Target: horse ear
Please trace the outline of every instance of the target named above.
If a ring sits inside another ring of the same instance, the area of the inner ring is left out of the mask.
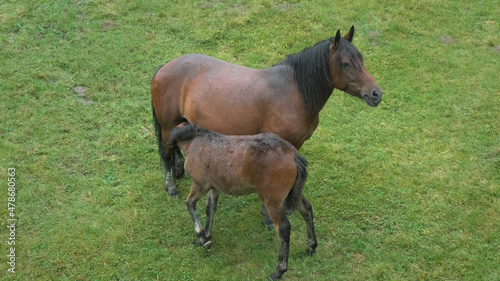
[[[332,46],[334,50],[338,49],[338,48],[340,45],[341,39],[340,30],[338,30],[334,39],[332,43],[333,46]]]
[[[343,37],[347,40],[352,43],[354,32],[354,26],[352,26],[349,32],[350,33],[348,33]]]

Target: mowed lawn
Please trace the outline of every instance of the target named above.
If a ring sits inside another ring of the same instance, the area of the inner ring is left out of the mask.
[[[300,151],[309,161],[309,176],[304,193],[313,205],[318,242],[317,255],[306,257],[306,227],[298,212],[291,216],[292,229],[289,268],[282,278],[288,280],[500,280],[500,7],[496,1],[365,1],[117,1],[85,0],[39,1],[3,1],[0,7],[0,213],[0,280],[263,280],[275,270],[280,240],[275,232],[264,230],[258,197],[220,197],[213,235],[214,248],[210,253],[194,245],[196,236],[184,201],[191,181],[186,177],[177,182],[182,195],[177,199],[170,199],[163,188],[163,168],[158,154],[151,117],[150,79],[159,66],[183,54],[202,53],[248,67],[265,68],[324,39],[355,26],[354,44],[363,53],[366,67],[384,91],[383,101],[376,109],[336,89],[320,115],[320,126]],[[15,209],[8,211],[8,168],[16,168]],[[7,244],[12,232],[6,227],[12,210],[16,219],[15,246]],[[15,247],[15,275],[8,272],[10,247]],[[200,202],[198,210],[204,220],[204,203]]]

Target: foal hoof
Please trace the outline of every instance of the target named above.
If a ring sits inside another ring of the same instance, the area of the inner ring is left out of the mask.
[[[195,245],[198,246],[202,246],[205,250],[210,251],[212,250],[212,242],[211,240],[207,240],[202,238],[200,238],[196,241]]]
[[[309,247],[306,251],[306,255],[308,256],[312,256],[316,254],[317,252],[314,250],[310,248]]]
[[[211,242],[210,240],[206,242],[202,245],[205,250],[207,251],[211,251],[212,249],[212,240]]]

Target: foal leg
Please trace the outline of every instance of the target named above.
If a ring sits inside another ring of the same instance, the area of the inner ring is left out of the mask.
[[[192,184],[190,193],[186,201],[187,208],[192,217],[194,224],[196,233],[198,237],[196,244],[198,246],[202,246],[208,250],[212,244],[206,236],[201,224],[196,208],[197,201],[207,192],[202,188],[200,187],[193,182]]]
[[[280,278],[283,273],[287,271],[288,264],[289,248],[291,225],[284,211],[284,209],[282,204],[266,205],[267,209],[281,240],[281,244],[277,266],[276,271],[268,277],[272,280],[276,280]]]
[[[205,230],[205,234],[208,240],[209,238],[210,240],[213,226],[213,220],[215,212],[217,208],[217,204],[219,193],[219,191],[215,189],[211,189],[208,194],[208,198],[207,202],[206,211],[207,218]]]
[[[317,246],[317,242],[315,232],[313,218],[312,206],[304,196],[302,195],[298,208],[299,211],[306,223],[307,227],[308,239],[308,244],[309,246],[306,252],[309,256],[310,255],[314,254]]]
[[[274,229],[273,222],[270,217],[268,212],[264,204],[262,204],[261,211],[261,213],[264,217],[263,225],[269,230]]]

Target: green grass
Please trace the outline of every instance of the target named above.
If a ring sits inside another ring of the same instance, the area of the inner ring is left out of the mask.
[[[187,195],[190,179],[179,180],[181,199],[169,199],[162,187],[163,177],[151,123],[149,82],[158,65],[186,53],[203,53],[249,67],[263,68],[332,35],[339,29],[346,33],[352,24],[356,29],[354,43],[364,55],[366,66],[384,91],[384,99],[378,108],[369,108],[364,102],[336,90],[320,115],[320,126],[300,151],[311,162],[305,194],[313,205],[319,244],[316,257],[305,257],[306,231],[299,214],[293,214],[289,270],[284,276],[284,280],[500,280],[500,55],[495,47],[500,45],[500,7],[493,1],[369,1],[323,1],[303,2],[267,1],[123,1],[77,0],[48,2],[6,1],[0,5],[0,171],[3,181],[0,196],[2,225],[7,225],[7,167],[16,167],[16,217],[16,275],[7,274],[8,232],[4,226],[1,235],[0,279],[22,280],[262,280],[274,271],[279,247],[278,235],[262,228],[258,197],[221,197],[213,234],[214,250],[208,253],[194,246],[195,233],[182,197]],[[87,86],[86,96],[80,97],[72,91],[75,86]],[[84,106],[78,98],[93,102]]]

